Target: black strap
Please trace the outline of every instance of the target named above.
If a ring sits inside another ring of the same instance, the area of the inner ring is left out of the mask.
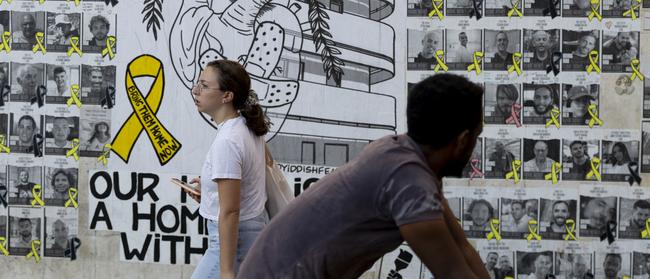
[[[557,76],[558,75],[560,71],[559,66],[560,62],[562,59],[562,53],[560,52],[554,52],[552,55],[551,59],[551,63],[547,64],[546,67],[546,71],[548,75],[552,70],[555,76]]]
[[[602,241],[606,239],[607,239],[609,244],[612,244],[615,240],[614,232],[616,229],[617,223],[614,221],[609,221],[606,226],[600,237],[601,242]]]
[[[482,9],[482,0],[472,0],[473,5],[473,9],[470,13],[470,18],[473,18],[471,17],[476,16],[476,20],[478,20],[482,18],[482,15],[480,10]]]
[[[76,260],[76,250],[80,248],[81,244],[81,242],[79,238],[78,237],[74,237],[70,239],[69,238],[69,243],[68,247],[65,251],[64,253],[64,257],[68,257],[71,258],[71,262],[72,261]]]

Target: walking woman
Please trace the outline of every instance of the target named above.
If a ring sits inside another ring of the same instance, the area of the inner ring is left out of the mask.
[[[251,89],[250,78],[243,66],[236,62],[225,60],[217,60],[207,64],[192,91],[198,111],[208,114],[217,125],[218,129],[217,134],[205,158],[200,178],[196,178],[190,183],[198,183],[201,191],[200,197],[193,197],[201,202],[199,212],[208,222],[209,246],[192,276],[193,279],[216,278],[226,279],[235,278],[239,265],[256,238],[268,221],[265,205],[267,198],[265,186],[265,144],[264,135],[269,131],[269,122]]]

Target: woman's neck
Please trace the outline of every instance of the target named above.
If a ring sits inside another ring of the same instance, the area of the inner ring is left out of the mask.
[[[217,125],[221,124],[227,120],[235,118],[239,116],[239,113],[235,110],[229,107],[225,107],[220,110],[216,112],[211,115],[213,120]]]

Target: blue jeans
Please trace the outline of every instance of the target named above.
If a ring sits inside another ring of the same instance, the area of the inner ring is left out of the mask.
[[[216,279],[220,278],[220,253],[218,229],[217,221],[209,220],[207,227],[208,231],[209,245],[202,258],[192,275],[191,279]],[[255,240],[269,220],[266,210],[261,214],[253,219],[246,220],[239,223],[237,248],[235,266],[235,271],[237,272],[241,263],[243,262],[245,256]]]

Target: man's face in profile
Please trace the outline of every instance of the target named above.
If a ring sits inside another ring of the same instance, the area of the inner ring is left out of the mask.
[[[617,35],[616,39],[616,43],[620,46],[622,47],[627,46],[631,44],[631,36],[630,32],[619,32]]]
[[[638,207],[634,209],[632,219],[635,224],[639,227],[644,227],[646,222],[646,220],[650,218],[650,209],[647,209]]]
[[[486,259],[486,263],[489,269],[491,269],[495,268],[498,259],[498,255],[494,253],[490,253],[487,257]]]
[[[534,106],[535,112],[539,115],[543,115],[547,113],[552,109],[553,105],[553,101],[552,94],[547,87],[538,87],[534,92]]]
[[[587,35],[589,36],[584,36],[579,40],[579,44],[577,49],[579,54],[583,56],[585,56],[589,54],[594,48],[596,44],[596,42],[595,37]]]
[[[499,259],[499,267],[502,269],[507,269],[511,268],[509,258],[506,256],[501,256]]]
[[[553,217],[553,221],[556,225],[560,226],[564,226],[567,218],[569,217],[569,209],[568,207],[565,203],[561,202],[560,203],[556,203],[553,207],[553,213],[552,211]]]

